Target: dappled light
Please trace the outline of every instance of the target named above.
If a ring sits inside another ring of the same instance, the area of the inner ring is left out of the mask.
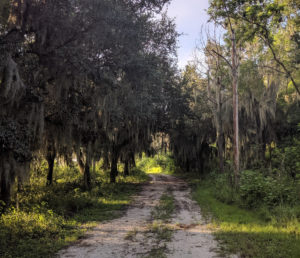
[[[299,0],[94,0],[0,0],[0,257],[69,257],[180,258],[219,257],[300,258],[300,4]]]

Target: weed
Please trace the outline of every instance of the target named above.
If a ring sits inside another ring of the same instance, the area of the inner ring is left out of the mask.
[[[152,218],[156,220],[161,220],[166,221],[170,219],[174,211],[175,207],[174,201],[174,197],[170,193],[164,193],[161,197],[159,203],[160,204],[156,206],[152,212]]]
[[[161,222],[154,221],[148,228],[148,232],[154,234],[158,243],[163,241],[168,242],[172,239],[172,233],[173,233],[172,229]]]
[[[127,240],[134,241],[138,232],[136,228],[132,229],[134,230],[128,232],[125,237],[124,239]]]
[[[166,253],[165,255],[166,250],[166,246],[162,246],[164,247],[153,248],[144,258],[167,258]]]

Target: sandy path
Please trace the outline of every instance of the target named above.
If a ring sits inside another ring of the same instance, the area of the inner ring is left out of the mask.
[[[175,183],[172,188],[177,208],[177,211],[172,220],[172,224],[176,226],[176,230],[173,236],[172,242],[168,243],[168,249],[171,251],[168,257],[177,258],[189,257],[190,258],[195,258],[204,257],[202,258],[218,257],[214,251],[217,249],[217,245],[210,231],[206,228],[205,223],[201,215],[200,209],[197,203],[191,199],[190,189],[184,181],[178,179],[174,179]]]
[[[113,258],[146,257],[151,249],[155,248],[158,243],[147,234],[147,228],[151,222],[151,212],[158,203],[160,197],[166,190],[171,188],[175,199],[176,207],[176,211],[172,218],[171,225],[174,229],[173,237],[171,242],[167,243],[168,251],[167,256],[172,258],[195,257],[200,258],[217,257],[215,252],[217,245],[210,232],[206,229],[198,206],[190,197],[190,190],[185,182],[174,177],[165,175],[151,175],[152,181],[148,184],[144,186],[140,194],[134,198],[134,202],[123,217],[100,224],[87,234],[85,238],[76,245],[70,247],[59,252],[58,256],[62,258],[69,257],[90,257]],[[128,240],[129,234],[133,236]],[[129,233],[134,231],[134,235]]]

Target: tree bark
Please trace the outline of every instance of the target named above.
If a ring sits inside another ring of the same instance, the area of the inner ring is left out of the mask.
[[[225,172],[224,171],[224,145],[225,145],[224,141],[225,141],[223,129],[222,116],[222,97],[220,80],[218,77],[217,81],[216,98],[216,108],[217,108],[216,112],[216,116],[217,138],[217,146],[219,161],[219,168],[221,173]]]
[[[0,200],[4,202],[6,205],[7,206],[9,205],[10,201],[11,189],[11,185],[10,183],[6,178],[4,174],[5,174],[3,171],[1,178],[1,185]]]
[[[110,164],[108,154],[105,154],[103,160],[103,166],[102,166],[104,170],[106,170],[110,168]]]
[[[117,166],[118,162],[118,155],[119,157],[117,149],[114,146],[113,149],[111,153],[111,164],[110,179],[110,183],[114,183],[116,182],[116,178],[118,174]]]
[[[221,173],[225,172],[224,171],[224,141],[225,141],[224,137],[224,133],[221,131],[220,130],[217,134],[217,145],[219,161],[219,168]]]
[[[81,152],[79,156],[77,156],[77,159],[80,171],[83,176],[84,186],[85,190],[90,190],[91,188],[91,182],[90,169],[90,165],[88,160],[85,161],[85,163],[82,159],[82,154]]]
[[[236,37],[235,32],[232,28],[231,32],[232,32],[231,38],[232,46],[232,65],[231,69],[232,73],[232,79],[233,101],[233,125],[234,137],[233,141],[234,159],[234,182],[235,186],[237,186],[239,182],[239,154],[240,156],[239,149],[239,135],[238,104],[238,58],[236,44]]]
[[[136,167],[135,157],[134,152],[130,152],[130,164],[132,168]]]
[[[55,153],[49,153],[46,158],[48,165],[47,184],[46,182],[47,186],[52,185],[53,179],[53,171],[54,167],[55,157],[56,156]]]
[[[129,176],[129,163],[127,158],[124,163],[124,176],[126,176],[124,177]]]
[[[90,190],[91,188],[91,181],[90,170],[90,166],[88,162],[86,162],[84,168],[84,186],[85,190]]]

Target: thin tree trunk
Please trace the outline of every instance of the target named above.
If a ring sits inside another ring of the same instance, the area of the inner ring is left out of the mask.
[[[48,154],[46,158],[48,164],[48,168],[47,181],[46,185],[52,185],[53,179],[53,173],[55,158],[56,155],[52,153],[53,154]]]
[[[19,210],[19,194],[22,188],[22,181],[20,177],[18,175],[17,180],[17,184],[16,199],[16,210]]]
[[[219,161],[219,168],[221,173],[225,172],[224,171],[224,136],[222,118],[222,102],[221,85],[218,78],[217,82],[216,97],[216,108],[217,108],[216,112],[216,116],[217,138],[217,145]]]
[[[80,172],[83,176],[84,174],[84,169],[85,167],[83,161],[79,158],[77,158]]]
[[[186,172],[189,172],[190,169],[190,165],[188,160],[185,162]]]
[[[234,137],[233,141],[234,159],[234,182],[235,186],[237,186],[239,182],[239,154],[240,156],[239,149],[239,135],[238,104],[238,60],[236,45],[236,41],[235,32],[232,28],[231,42],[232,40],[232,69],[231,67],[232,73],[232,78],[233,100],[233,125]]]
[[[134,152],[130,152],[130,163],[132,168],[135,168],[136,166],[135,157]]]
[[[91,183],[90,168],[90,164],[89,160],[86,159],[85,163],[82,159],[82,153],[80,153],[78,157],[77,155],[77,160],[81,174],[83,175],[84,186],[85,190],[90,190],[91,188]]]
[[[1,185],[0,200],[2,201],[6,204],[6,208],[9,205],[10,201],[11,187],[10,183],[6,178],[4,174],[5,174],[3,171],[1,178]]]
[[[219,161],[219,168],[221,173],[225,172],[224,171],[224,136],[223,132],[218,131],[220,132],[218,132],[217,141],[217,145]]]
[[[129,163],[127,158],[124,163],[124,176],[126,176],[124,177],[129,176]]]
[[[107,152],[104,156],[103,161],[103,167],[102,165],[103,169],[105,169],[105,170],[110,168],[110,164],[108,155]]]
[[[84,184],[85,190],[90,190],[91,188],[91,181],[90,170],[90,166],[87,160],[84,167]]]
[[[114,183],[116,182],[116,178],[118,173],[117,167],[118,161],[118,152],[115,148],[114,146],[111,154],[111,164],[110,179],[110,183]]]

